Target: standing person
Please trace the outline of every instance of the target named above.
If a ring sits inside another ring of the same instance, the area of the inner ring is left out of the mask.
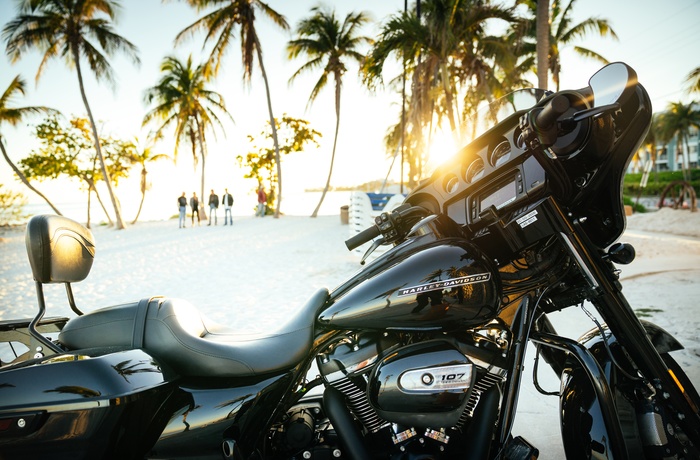
[[[196,192],[193,192],[193,196],[190,199],[190,206],[192,210],[192,225],[194,228],[194,223],[195,215],[199,224],[197,225],[201,225],[200,220],[199,211],[198,206],[199,208],[199,200],[196,194]]]
[[[225,209],[225,221],[224,225],[227,225],[229,219],[232,226],[232,215],[231,208],[234,201],[233,196],[229,193],[227,187],[222,197],[222,203]]]
[[[265,217],[266,208],[267,196],[262,186],[260,186],[257,193],[258,205],[256,216]]]
[[[181,196],[178,198],[179,216],[179,228],[185,228],[186,212],[187,201],[185,192],[183,192]]]
[[[210,226],[212,221],[212,215],[213,217],[215,225],[218,225],[218,221],[217,210],[219,206],[219,197],[215,194],[213,188],[210,194],[208,202],[210,210],[209,221],[208,225]]]

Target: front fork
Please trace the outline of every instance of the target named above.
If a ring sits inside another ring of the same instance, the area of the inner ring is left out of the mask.
[[[643,387],[650,398],[657,394],[662,396],[664,405],[671,413],[690,443],[695,446],[700,446],[700,415],[698,405],[697,393],[689,382],[676,374],[666,363],[650,339],[644,327],[621,292],[622,288],[610,262],[588,239],[585,231],[578,220],[571,221],[553,199],[549,198],[540,206],[542,216],[546,216],[550,231],[557,235],[588,284],[588,299],[596,308],[628,359],[633,365],[631,380]],[[549,350],[542,350],[545,357],[550,356],[555,363],[554,370],[561,375],[561,352],[565,351],[570,356],[575,357],[587,375],[578,376],[591,382],[595,396],[602,406],[608,406],[613,412],[601,416],[611,431],[610,435],[614,437],[621,436],[618,424],[614,423],[616,407],[607,378],[594,366],[595,362],[586,348],[553,335],[548,335],[546,326],[543,333],[532,332],[530,339]],[[627,454],[623,448],[613,458],[626,458]],[[609,409],[603,408],[603,413]]]

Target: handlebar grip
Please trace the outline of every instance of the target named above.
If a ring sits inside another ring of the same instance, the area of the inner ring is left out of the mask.
[[[346,246],[348,250],[352,250],[373,239],[381,234],[380,230],[376,225],[372,225],[372,226],[362,231],[356,235],[345,241]]]
[[[550,101],[543,108],[535,117],[535,123],[538,129],[546,129],[555,124],[559,116],[565,113],[570,107],[570,100],[565,96],[561,95],[557,95]]]

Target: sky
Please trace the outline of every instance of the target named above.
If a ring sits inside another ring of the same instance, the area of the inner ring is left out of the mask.
[[[574,11],[576,20],[594,16],[608,19],[620,40],[588,38],[582,44],[597,51],[611,61],[624,61],[633,67],[649,93],[655,110],[662,110],[671,101],[688,101],[684,81],[689,72],[700,65],[698,46],[700,42],[700,0],[637,1],[577,0]],[[85,73],[87,95],[95,118],[101,122],[102,130],[122,138],[145,138],[149,131],[140,124],[148,108],[143,100],[144,89],[157,83],[161,60],[168,54],[184,60],[192,52],[194,62],[200,62],[206,54],[202,50],[203,36],[197,35],[175,50],[173,42],[175,35],[198,18],[198,14],[183,2],[152,0],[123,0],[115,31],[139,47],[140,67],[118,54],[110,60],[118,82],[113,88]],[[320,147],[294,154],[283,161],[283,190],[285,195],[323,186],[329,166],[335,120],[332,85],[323,91],[307,110],[307,103],[316,75],[299,78],[290,86],[287,80],[305,60],[288,61],[285,49],[299,20],[308,15],[311,7],[321,4],[316,0],[269,0],[268,4],[286,17],[291,27],[289,33],[279,30],[260,14],[256,22],[262,45],[275,116],[288,115],[309,120],[312,127],[323,134]],[[400,98],[387,90],[374,94],[362,87],[352,67],[343,80],[340,134],[332,185],[351,185],[384,178],[391,165],[382,142],[387,128],[398,119]],[[244,180],[234,158],[248,151],[247,135],[260,133],[268,118],[263,83],[257,65],[249,88],[243,85],[238,43],[225,58],[222,70],[210,87],[223,95],[234,122],[224,121],[226,135],[209,136],[206,190],[213,188],[220,194],[226,186],[245,202],[254,200],[251,181]],[[41,55],[35,51],[12,65],[4,52],[0,56],[0,91],[19,73],[28,83],[27,95],[15,101],[15,106],[42,105],[58,109],[68,116],[85,116],[76,76],[61,60],[51,61],[36,86],[34,79]],[[146,205],[176,208],[173,201],[182,191],[199,191],[199,172],[195,173],[187,147],[181,149],[175,165],[163,162],[149,168],[153,189]],[[362,32],[375,38],[382,20],[403,9],[403,0],[326,0],[325,5],[333,7],[341,18],[350,11],[367,11],[375,21]],[[561,50],[562,60],[561,88],[582,88],[601,64],[576,56],[569,47]],[[32,128],[40,119],[34,118],[16,128],[3,125],[1,129],[11,158],[17,161],[39,145],[32,136]],[[40,183],[39,188],[60,203],[83,199],[76,184]],[[138,173],[135,168],[132,180],[122,181],[117,189],[123,207],[138,206]],[[0,28],[16,14],[14,0],[0,0]],[[0,183],[22,191],[6,163],[0,161]],[[171,155],[173,142],[167,139],[158,150]],[[41,201],[28,190],[23,190],[32,203]],[[452,149],[432,149],[446,158]],[[396,167],[391,178],[399,180]]]

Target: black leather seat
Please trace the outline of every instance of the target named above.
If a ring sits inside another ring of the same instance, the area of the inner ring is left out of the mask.
[[[98,347],[125,347],[142,348],[183,376],[218,377],[254,376],[289,369],[300,363],[307,354],[313,343],[315,319],[329,296],[328,289],[322,289],[315,293],[296,315],[279,330],[270,334],[247,334],[228,328],[213,324],[188,302],[182,300],[157,298],[102,309],[71,319],[59,334],[59,341],[71,350]]]

